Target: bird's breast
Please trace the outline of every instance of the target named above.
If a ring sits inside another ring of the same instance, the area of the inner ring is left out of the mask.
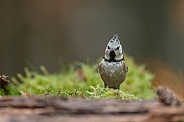
[[[112,72],[112,73],[122,70],[122,63],[120,62],[110,62],[112,63],[105,62],[103,65],[104,69],[108,71],[108,72]]]
[[[126,77],[127,72],[123,69],[124,66],[122,65],[125,65],[125,62],[103,62],[102,64],[101,62],[100,70],[99,68],[101,77],[105,83],[106,84],[111,88],[115,88],[121,84],[124,80]]]

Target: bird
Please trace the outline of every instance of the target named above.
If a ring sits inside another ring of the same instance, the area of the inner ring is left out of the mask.
[[[103,58],[99,64],[98,66],[98,70],[102,80],[103,80],[104,84],[104,88],[105,88],[109,87],[107,88],[118,89],[119,91],[121,83],[123,83],[126,78],[128,71],[128,67],[124,58],[123,52],[123,48],[120,42],[118,34],[115,34],[110,40],[107,44],[105,51],[105,54]]]

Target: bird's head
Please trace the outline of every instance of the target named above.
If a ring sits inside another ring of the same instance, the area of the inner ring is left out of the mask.
[[[123,57],[122,49],[122,45],[120,43],[118,34],[114,35],[110,41],[109,41],[105,50],[105,56],[104,57],[108,60],[121,60]]]

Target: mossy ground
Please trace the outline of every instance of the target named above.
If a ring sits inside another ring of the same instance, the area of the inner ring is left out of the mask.
[[[111,98],[127,100],[128,99],[147,99],[155,97],[155,93],[151,87],[151,82],[154,76],[153,73],[149,72],[144,65],[137,65],[131,57],[126,56],[126,61],[128,65],[129,69],[128,75],[125,81],[121,84],[120,91],[106,88],[105,90],[103,87],[103,82],[101,79],[97,69],[98,63],[92,65],[84,63],[75,63],[70,65],[68,70],[62,70],[57,73],[49,73],[45,67],[43,66],[40,67],[40,73],[33,71],[29,70],[29,68],[25,68],[25,76],[18,74],[16,78],[14,76],[11,80],[15,85],[16,88],[10,87],[9,95],[16,95],[15,89],[18,91],[32,95],[40,96],[49,95],[53,96],[70,97],[88,98],[92,99],[105,98]],[[5,95],[1,89],[0,95]]]

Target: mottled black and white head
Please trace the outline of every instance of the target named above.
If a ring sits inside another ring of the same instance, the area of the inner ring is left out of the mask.
[[[123,58],[122,45],[120,43],[118,34],[117,34],[115,35],[114,35],[110,41],[109,41],[105,50],[105,54],[104,58],[107,60],[113,61],[122,60],[123,60]]]

